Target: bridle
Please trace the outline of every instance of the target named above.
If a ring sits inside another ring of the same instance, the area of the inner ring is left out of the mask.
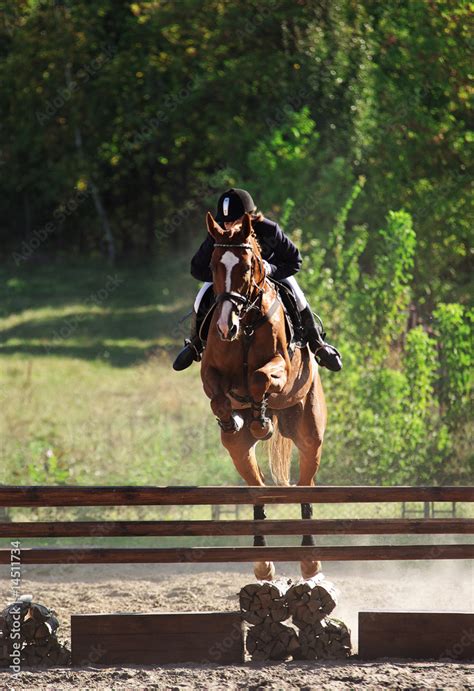
[[[237,311],[237,317],[239,322],[253,309],[257,309],[257,302],[262,299],[266,274],[264,267],[257,256],[256,258],[259,263],[262,270],[263,277],[259,283],[253,278],[254,267],[251,268],[251,284],[247,296],[235,291],[226,291],[216,295],[216,303],[219,304],[225,301],[230,301]],[[255,255],[254,247],[249,243],[241,243],[237,244],[225,243],[215,243],[214,247],[234,249],[248,249]],[[252,293],[255,288],[257,289],[257,297],[252,300]]]
[[[263,277],[259,283],[253,279],[253,264],[252,271],[251,283],[247,296],[235,291],[226,291],[216,296],[216,304],[229,300],[237,310],[237,316],[239,323],[252,309],[256,309],[260,314],[257,319],[246,324],[243,328],[243,380],[248,388],[248,358],[251,343],[256,330],[265,323],[269,321],[280,305],[277,296],[266,313],[261,314],[266,276],[266,272],[259,257],[258,258]],[[266,412],[267,396],[261,403],[256,403],[250,395],[241,396],[231,391],[232,397],[242,403],[250,403],[253,411],[258,411],[258,420],[264,420]],[[228,243],[215,243],[214,247],[238,249],[248,249],[255,254],[254,247],[249,243],[232,244]],[[224,431],[230,431],[229,423],[224,423],[218,419],[219,424]],[[258,295],[252,301],[252,292],[255,287]]]

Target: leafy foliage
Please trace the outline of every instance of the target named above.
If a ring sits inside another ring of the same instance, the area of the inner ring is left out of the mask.
[[[358,475],[366,481],[381,484],[415,484],[443,482],[468,482],[472,468],[472,422],[469,417],[469,402],[472,391],[472,313],[458,304],[440,304],[434,311],[436,330],[430,332],[421,324],[409,329],[408,310],[412,294],[411,271],[416,243],[410,216],[405,212],[389,212],[386,227],[380,231],[373,273],[352,273],[352,291],[338,311],[338,337],[346,368],[342,377],[323,379],[330,405],[330,422],[325,444],[326,467],[322,466],[321,477],[341,482]],[[354,244],[338,221],[333,235],[338,240],[324,252],[317,248],[320,255],[318,273],[326,280],[315,285],[311,272],[306,278],[306,287],[314,302],[331,303],[338,291],[332,278],[331,265],[336,273],[354,258]]]
[[[221,190],[230,185],[249,187],[261,210],[277,219],[299,244],[305,257],[300,279],[315,309],[324,316],[331,339],[343,352],[345,368],[341,376],[323,376],[331,410],[323,477],[342,482],[360,478],[376,482],[463,481],[469,470],[469,414],[473,313],[468,307],[472,286],[472,133],[469,129],[471,85],[470,4],[447,0],[382,3],[371,0],[278,0],[149,2],[5,0],[0,31],[0,186],[0,244],[2,255],[19,269],[76,255],[93,259],[103,254],[124,263],[164,257],[202,241],[204,211],[213,207]],[[46,468],[61,481],[65,478],[61,456],[52,455]],[[40,478],[43,467],[31,449],[25,454],[32,477]],[[209,469],[214,468],[209,447],[203,442],[200,452]],[[12,275],[8,288],[23,290]],[[35,284],[33,274],[20,279]]]

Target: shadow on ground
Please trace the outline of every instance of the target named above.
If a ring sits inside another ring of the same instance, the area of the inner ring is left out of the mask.
[[[0,284],[5,298],[0,309],[0,354],[9,355],[58,356],[94,360],[101,359],[117,367],[135,364],[155,353],[164,351],[174,353],[187,333],[190,323],[183,318],[190,311],[197,286],[188,273],[188,259],[184,257],[161,261],[159,266],[148,264],[144,266],[111,268],[102,264],[91,263],[16,269],[5,269],[0,272]]]

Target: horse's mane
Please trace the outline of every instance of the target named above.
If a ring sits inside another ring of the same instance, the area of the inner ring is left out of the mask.
[[[250,237],[253,239],[256,246],[261,257],[262,251],[259,241],[255,232],[252,227],[252,231]]]

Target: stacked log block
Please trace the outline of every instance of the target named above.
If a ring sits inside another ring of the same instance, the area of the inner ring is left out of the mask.
[[[21,645],[20,658],[23,665],[30,667],[40,666],[45,667],[59,665],[63,666],[70,664],[70,651],[58,641],[56,634],[59,624],[54,612],[43,605],[32,602],[31,596],[26,596],[7,606],[3,611],[0,617],[0,666],[10,666],[14,642]]]
[[[298,637],[300,648],[298,655],[303,659],[332,659],[349,657],[351,650],[350,632],[343,622],[329,617],[337,605],[338,597],[338,592],[334,585],[320,573],[316,577],[296,583],[287,591],[286,596],[289,610],[294,624],[299,630]]]
[[[279,622],[265,621],[249,628],[246,640],[246,648],[254,661],[275,660],[285,660],[299,651],[299,645],[296,631],[291,627]]]
[[[277,582],[261,581],[244,586],[241,590],[239,598],[241,614],[244,621],[251,625],[248,631],[246,641],[246,647],[253,660],[257,661],[270,660],[283,660],[289,657],[298,647],[297,634],[293,627],[281,623],[289,618],[288,606],[285,598],[285,594],[288,586],[288,582]]]
[[[296,583],[289,588],[286,594],[289,612],[295,625],[301,628],[309,624],[317,624],[332,612],[336,606],[338,593],[334,585],[318,574],[316,577]]]
[[[316,624],[309,624],[300,629],[298,637],[300,650],[298,654],[302,659],[313,660],[347,658],[351,652],[351,644],[350,633],[347,627],[342,621],[327,617]]]
[[[246,648],[253,660],[284,660],[292,656],[295,659],[332,659],[348,657],[351,652],[350,632],[343,622],[329,617],[337,604],[338,592],[334,585],[321,574],[313,578],[296,582],[260,582],[247,585],[240,591],[240,606],[242,618],[251,625],[247,633]],[[291,616],[292,622],[287,621]]]
[[[242,618],[248,623],[254,625],[261,624],[265,622],[282,622],[289,618],[288,607],[285,597],[287,587],[287,583],[270,582],[264,581],[257,583],[252,583],[246,586],[241,589],[239,599]]]

